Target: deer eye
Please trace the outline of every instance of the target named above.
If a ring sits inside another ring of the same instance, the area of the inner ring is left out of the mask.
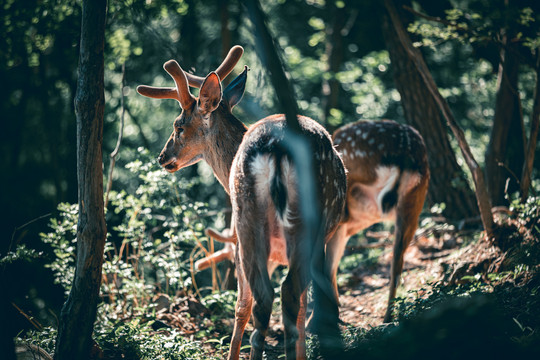
[[[176,135],[179,136],[183,133],[184,129],[180,127],[179,127],[177,128],[176,129]]]

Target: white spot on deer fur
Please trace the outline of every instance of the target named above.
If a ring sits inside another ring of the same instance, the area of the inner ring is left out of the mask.
[[[368,136],[368,133],[363,133],[362,135],[362,139],[366,140]]]
[[[343,156],[347,156],[347,151],[345,148],[342,152]]]
[[[322,154],[321,160],[324,160],[322,161],[326,160],[326,154],[324,151]]]
[[[351,148],[352,147],[354,147],[356,143],[354,140],[350,143]]]
[[[349,135],[347,138],[347,141],[351,141],[352,139],[351,135],[350,137]]]
[[[361,130],[359,129],[356,130],[356,135],[360,135],[361,134]]]
[[[378,149],[381,150],[385,149],[384,148],[384,144],[382,143],[381,143],[378,145]]]
[[[373,145],[375,143],[375,139],[374,138],[370,138],[372,139],[369,139],[368,143],[369,145]]]

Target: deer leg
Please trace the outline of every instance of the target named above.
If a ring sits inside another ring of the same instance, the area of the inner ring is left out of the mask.
[[[253,288],[253,296],[254,300],[253,311],[254,326],[255,328],[250,338],[251,348],[251,352],[250,359],[255,360],[263,359],[264,342],[269,324],[274,296],[274,292],[268,274],[267,270],[264,270],[252,275],[250,282]]]
[[[347,234],[347,228],[346,224],[341,224],[326,245],[326,265],[328,273],[329,274],[337,302],[339,307],[339,294],[337,284],[337,272],[339,267],[339,263],[344,253],[349,237]],[[316,309],[314,309],[309,318],[306,325],[308,329],[312,330],[312,319],[317,318]]]
[[[417,188],[400,198],[397,205],[395,232],[395,236],[391,269],[390,286],[387,309],[384,318],[386,324],[392,320],[392,301],[394,300],[402,271],[404,254],[414,236],[424,201],[425,196],[425,192],[423,188]],[[422,197],[422,190],[424,193]]]
[[[337,272],[339,267],[339,263],[343,255],[349,238],[347,235],[347,228],[345,224],[341,224],[338,228],[326,246],[326,256],[327,266],[331,279],[332,284],[334,288],[335,296],[337,300],[339,306],[339,294],[337,284]]]
[[[300,300],[300,306],[296,326],[298,330],[298,339],[296,343],[296,353],[299,359],[306,359],[306,343],[305,345],[306,338],[305,334],[306,324],[307,297],[308,287],[306,288],[302,294]]]
[[[293,248],[289,257],[289,270],[287,275],[281,286],[282,306],[282,313],[284,328],[286,356],[287,360],[294,359],[306,359],[305,348],[305,298],[308,281],[307,273],[308,271],[307,265],[308,261],[303,257],[298,245]],[[288,240],[287,244],[294,244],[294,240]]]
[[[262,225],[260,223],[252,224],[253,220],[239,218],[239,223],[244,225],[237,228],[238,238],[238,245],[242,250],[240,258],[245,274],[248,283],[253,295],[253,305],[252,310],[254,330],[250,338],[251,348],[250,359],[257,360],[263,358],[264,343],[270,319],[274,297],[274,291],[268,273],[268,250],[269,234],[267,222]],[[248,214],[251,212],[245,211],[244,214]]]
[[[252,293],[248,283],[242,266],[237,266],[238,292],[237,301],[235,309],[235,317],[233,334],[232,336],[228,358],[230,360],[235,360],[239,359],[241,344],[244,331],[251,314],[252,304]],[[238,252],[237,251],[236,260],[236,264],[239,264]]]

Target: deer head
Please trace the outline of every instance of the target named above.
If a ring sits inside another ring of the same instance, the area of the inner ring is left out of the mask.
[[[232,116],[231,111],[243,96],[248,69],[246,65],[243,72],[222,91],[221,81],[231,72],[243,53],[242,47],[236,46],[230,50],[228,55],[218,69],[203,78],[186,73],[175,60],[168,61],[163,66],[166,72],[174,79],[176,87],[154,87],[142,85],[136,89],[140,94],[151,98],[166,99],[174,99],[179,102],[182,112],[173,122],[173,131],[160,154],[158,160],[161,166],[171,173],[205,159],[211,164],[211,159],[221,155],[215,154],[216,144],[211,141],[216,139],[211,133],[218,133],[216,127],[227,126],[227,120]],[[199,98],[195,97],[190,93],[188,85],[200,87]],[[217,176],[222,183],[226,182],[224,177]],[[231,125],[238,127],[238,123]],[[234,154],[235,150],[231,149]]]

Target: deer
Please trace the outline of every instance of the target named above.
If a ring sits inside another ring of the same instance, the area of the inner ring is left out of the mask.
[[[238,281],[238,290],[233,331],[228,359],[238,359],[244,330],[252,314],[254,326],[250,339],[250,359],[262,359],[266,334],[268,329],[274,296],[274,292],[268,273],[269,264],[287,265],[290,269],[281,284],[282,304],[282,320],[285,338],[286,359],[305,359],[305,319],[308,283],[312,278],[331,289],[331,280],[325,269],[319,269],[323,275],[315,279],[313,259],[325,259],[325,243],[333,237],[344,210],[347,183],[344,165],[327,131],[314,120],[304,116],[297,116],[301,134],[311,145],[315,190],[321,223],[314,239],[299,235],[304,231],[299,206],[297,173],[285,140],[287,128],[285,115],[272,115],[257,121],[248,128],[232,114],[232,109],[243,96],[248,68],[244,66],[244,71],[222,91],[221,82],[235,66],[244,51],[240,46],[234,46],[221,65],[204,78],[186,73],[175,60],[168,60],[163,67],[175,82],[176,87],[154,87],[141,85],[136,89],[141,95],[153,98],[178,100],[182,111],[173,123],[173,131],[158,158],[159,164],[167,171],[172,173],[203,160],[208,163],[216,177],[230,197],[232,206],[232,223],[236,237],[235,262]],[[335,294],[326,292],[330,299],[330,309],[321,310],[320,323],[325,325],[324,316],[336,316],[335,326],[337,330],[338,309]],[[198,99],[190,93],[189,86],[200,88]]]
[[[333,141],[344,162],[345,166],[348,171],[347,177],[348,185],[345,214],[334,236],[326,246],[328,266],[336,298],[339,298],[337,279],[338,266],[350,237],[376,223],[390,221],[395,222],[393,255],[390,272],[390,286],[387,306],[383,321],[388,324],[392,319],[392,303],[394,299],[403,267],[403,256],[414,236],[427,191],[430,177],[426,148],[422,136],[412,127],[389,120],[376,121],[360,120],[337,129],[333,135]],[[222,233],[212,229],[206,229],[207,235],[226,244],[223,249],[197,262],[195,268],[199,271],[210,266],[212,262],[227,260],[233,261],[234,245],[236,241],[235,235],[228,229]]]

